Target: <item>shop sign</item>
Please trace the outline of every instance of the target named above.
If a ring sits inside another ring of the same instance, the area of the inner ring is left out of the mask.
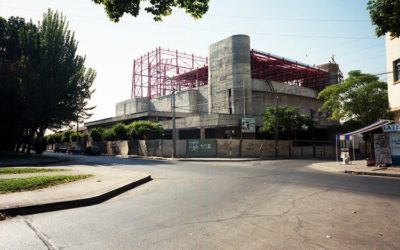
[[[383,127],[383,131],[386,132],[400,132],[400,124],[390,124],[388,125],[384,125]]]

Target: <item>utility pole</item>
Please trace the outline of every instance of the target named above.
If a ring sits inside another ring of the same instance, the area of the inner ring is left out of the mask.
[[[79,115],[77,115],[77,121],[76,136],[76,141],[77,145],[76,146],[78,150],[79,144]]]
[[[313,122],[312,127],[312,143],[313,153],[313,157],[316,157],[315,139],[315,130],[314,117],[315,111],[312,109],[310,109],[310,116]]]
[[[176,158],[176,115],[175,108],[176,110],[175,103],[175,88],[173,88],[172,95],[172,130],[172,150],[172,158]]]
[[[274,127],[275,133],[274,137],[275,141],[275,158],[278,158],[279,156],[279,142],[278,119],[278,107],[277,103],[278,99],[278,94],[274,88],[275,99],[274,103],[275,107],[275,129]]]
[[[275,158],[278,158],[279,156],[279,143],[278,118],[278,94],[277,90],[273,87],[273,85],[269,79],[266,79],[266,81],[271,90],[271,91],[274,95],[274,101],[275,113],[274,111],[275,119],[274,133],[275,147]]]

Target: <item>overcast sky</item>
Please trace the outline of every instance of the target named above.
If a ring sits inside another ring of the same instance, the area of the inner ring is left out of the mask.
[[[367,0],[216,0],[210,0],[210,10],[201,20],[195,20],[181,10],[175,10],[171,16],[165,18],[163,22],[154,22],[151,16],[143,11],[138,18],[125,15],[118,24],[109,20],[101,6],[95,4],[90,0],[0,0],[0,16],[7,18],[11,16],[19,16],[36,22],[42,19],[42,15],[48,8],[61,11],[67,18],[71,30],[75,31],[76,38],[79,42],[79,54],[87,56],[86,66],[94,68],[98,73],[94,86],[96,90],[90,103],[97,106],[90,121],[115,116],[115,103],[130,98],[133,59],[159,46],[207,57],[209,45],[234,34],[248,34],[251,38],[251,48],[275,54],[312,65],[327,63],[333,54],[345,75],[352,69],[359,69],[364,72],[376,74],[385,72],[385,60],[384,39],[375,37],[366,6]]]

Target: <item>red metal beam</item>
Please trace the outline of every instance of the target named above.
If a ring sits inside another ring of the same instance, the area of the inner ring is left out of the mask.
[[[327,71],[314,67],[295,61],[274,55],[254,50],[251,50],[251,72],[252,78],[261,79],[267,79],[294,85],[308,87],[317,90],[321,90],[328,84],[329,74]]]

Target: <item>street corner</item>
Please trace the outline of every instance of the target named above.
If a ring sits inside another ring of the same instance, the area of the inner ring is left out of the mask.
[[[14,216],[39,213],[95,205],[101,203],[132,189],[153,180],[149,174],[140,172],[113,168],[105,167],[84,167],[60,167],[69,170],[69,174],[74,175],[86,174],[91,177],[73,182],[35,190],[2,194],[0,197],[0,214],[2,219]]]
[[[344,166],[337,162],[333,162],[332,161],[328,162],[319,162],[308,165],[309,168],[320,171],[335,173],[345,173],[345,169],[346,170]]]
[[[358,160],[352,162],[349,164],[342,164],[339,162],[324,162],[312,163],[308,167],[315,170],[334,173],[338,173],[356,175],[364,175],[382,177],[389,177],[400,178],[400,167],[385,167],[367,166],[365,160]]]

